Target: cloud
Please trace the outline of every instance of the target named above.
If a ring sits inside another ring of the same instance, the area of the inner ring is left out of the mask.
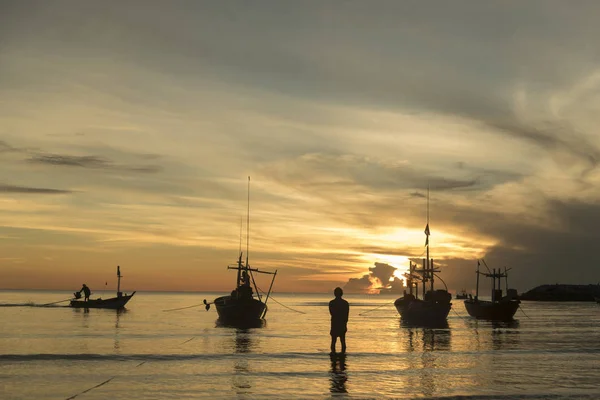
[[[58,166],[74,167],[78,168],[95,169],[101,169],[132,172],[149,173],[155,173],[161,171],[162,167],[155,165],[119,165],[103,157],[97,156],[79,156],[52,154],[37,154],[30,157],[27,161],[31,163]]]
[[[25,153],[30,150],[26,149],[28,148],[16,147],[10,144],[6,141],[4,140],[0,140],[0,154],[4,154],[3,153],[7,154],[11,153],[16,154],[21,153]]]
[[[360,278],[350,278],[344,287],[345,290],[350,293],[355,292],[361,293],[387,291],[385,292],[400,293],[403,288],[404,288],[402,280],[396,277],[392,280],[390,280],[393,276],[397,268],[385,263],[376,262],[374,267],[369,267],[369,274],[365,274]]]
[[[67,194],[74,193],[70,190],[66,190],[46,188],[27,187],[21,186],[17,186],[4,184],[0,184],[0,192],[9,193],[32,194],[49,194],[53,195],[58,194]]]

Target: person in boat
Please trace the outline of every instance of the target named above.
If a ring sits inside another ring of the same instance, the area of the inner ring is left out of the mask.
[[[245,271],[243,271],[242,274],[242,281],[243,285],[248,286],[250,286],[250,281],[249,274]]]
[[[329,302],[329,309],[331,317],[331,328],[330,332],[331,338],[331,353],[334,354],[338,336],[340,338],[341,346],[341,353],[346,353],[346,344],[345,337],[347,330],[347,325],[349,314],[349,304],[346,300],[342,299],[343,291],[340,287],[336,287],[334,291],[335,298]]]
[[[83,292],[84,296],[84,301],[88,301],[91,294],[91,290],[89,288],[86,284],[83,284],[83,285],[79,292],[76,293],[80,293],[79,294]]]

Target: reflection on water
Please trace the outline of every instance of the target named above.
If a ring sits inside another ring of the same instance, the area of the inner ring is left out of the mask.
[[[492,349],[497,350],[515,348],[519,342],[519,321],[513,320],[515,321],[503,322],[493,322],[492,325],[493,328],[492,333]]]
[[[479,351],[492,350],[499,350],[517,348],[519,344],[520,336],[520,324],[518,320],[506,321],[490,321],[471,319],[466,323],[474,334],[474,341],[477,345],[476,349]]]
[[[331,382],[330,391],[332,393],[348,393],[345,385],[347,380],[346,367],[346,354],[339,354],[331,353],[330,356],[331,365],[330,374],[330,384]]]
[[[227,322],[217,319],[215,322],[215,326],[221,328],[247,329],[258,328],[263,328],[267,326],[266,320],[262,319],[249,321],[237,322],[238,323]]]
[[[419,372],[407,376],[406,386],[414,389],[420,392],[423,396],[428,397],[434,396],[439,389],[444,390],[439,385],[436,375],[438,371],[449,367],[445,358],[441,352],[447,352],[451,351],[451,331],[447,322],[439,324],[435,327],[422,327],[408,326],[401,322],[401,332],[405,337],[405,351],[415,354],[408,358],[409,366],[410,370]]]
[[[231,328],[234,332],[234,344],[233,348],[235,353],[241,356],[234,358],[233,363],[232,388],[238,396],[243,395],[251,394],[251,371],[248,359],[243,355],[251,353],[255,350],[256,344],[256,339],[254,335],[253,328]],[[261,327],[265,325],[262,323]]]
[[[451,350],[450,345],[451,333],[448,323],[446,322],[435,327],[419,327],[409,326],[401,323],[401,327],[406,336],[406,351],[410,352],[417,351]]]
[[[125,309],[119,309],[121,310],[116,310],[116,318],[114,327],[115,327],[114,343],[113,347],[117,353],[120,349],[120,319],[121,315],[126,313],[128,311]]]

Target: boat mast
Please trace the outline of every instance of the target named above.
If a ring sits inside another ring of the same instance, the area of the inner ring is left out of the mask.
[[[250,176],[248,176],[247,201],[247,247],[246,256],[245,271],[254,286],[256,294],[259,300],[262,301],[262,297],[259,290],[257,286],[253,275],[252,270],[249,265],[248,257],[249,255],[249,216],[250,194]],[[250,284],[250,282],[247,283]]]
[[[242,253],[242,237],[243,221],[243,217],[240,217],[240,226],[239,247],[239,251],[238,268],[237,277],[236,288],[240,286],[241,279],[241,275]]]
[[[480,266],[480,262],[478,259],[477,264],[477,271],[476,276],[477,274],[476,283],[476,294],[475,299],[478,300],[479,284]]]
[[[249,247],[249,214],[250,194],[250,176],[248,176],[247,199],[247,242],[246,263],[246,269],[248,269],[248,265]]]
[[[430,190],[429,186],[428,184],[427,197],[427,219],[426,230],[425,232],[427,236],[426,248],[427,266],[427,273],[430,280],[430,289],[433,293],[434,278],[433,267],[432,263],[430,259],[429,244],[429,236],[430,232],[429,225],[429,212]],[[424,289],[423,295],[425,292],[425,286]]]
[[[117,270],[118,284],[117,293],[117,297],[121,297],[122,295],[121,291],[120,290],[120,281],[121,279],[120,266],[117,266]]]
[[[492,273],[493,288],[492,295],[492,301],[494,302],[496,299],[496,270],[497,269],[493,268]]]

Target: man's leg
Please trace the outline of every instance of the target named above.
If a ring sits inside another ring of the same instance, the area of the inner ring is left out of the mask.
[[[346,348],[345,333],[340,336],[341,348],[341,352],[344,353],[346,352]]]
[[[335,348],[337,340],[337,336],[331,335],[331,353],[335,353]]]

